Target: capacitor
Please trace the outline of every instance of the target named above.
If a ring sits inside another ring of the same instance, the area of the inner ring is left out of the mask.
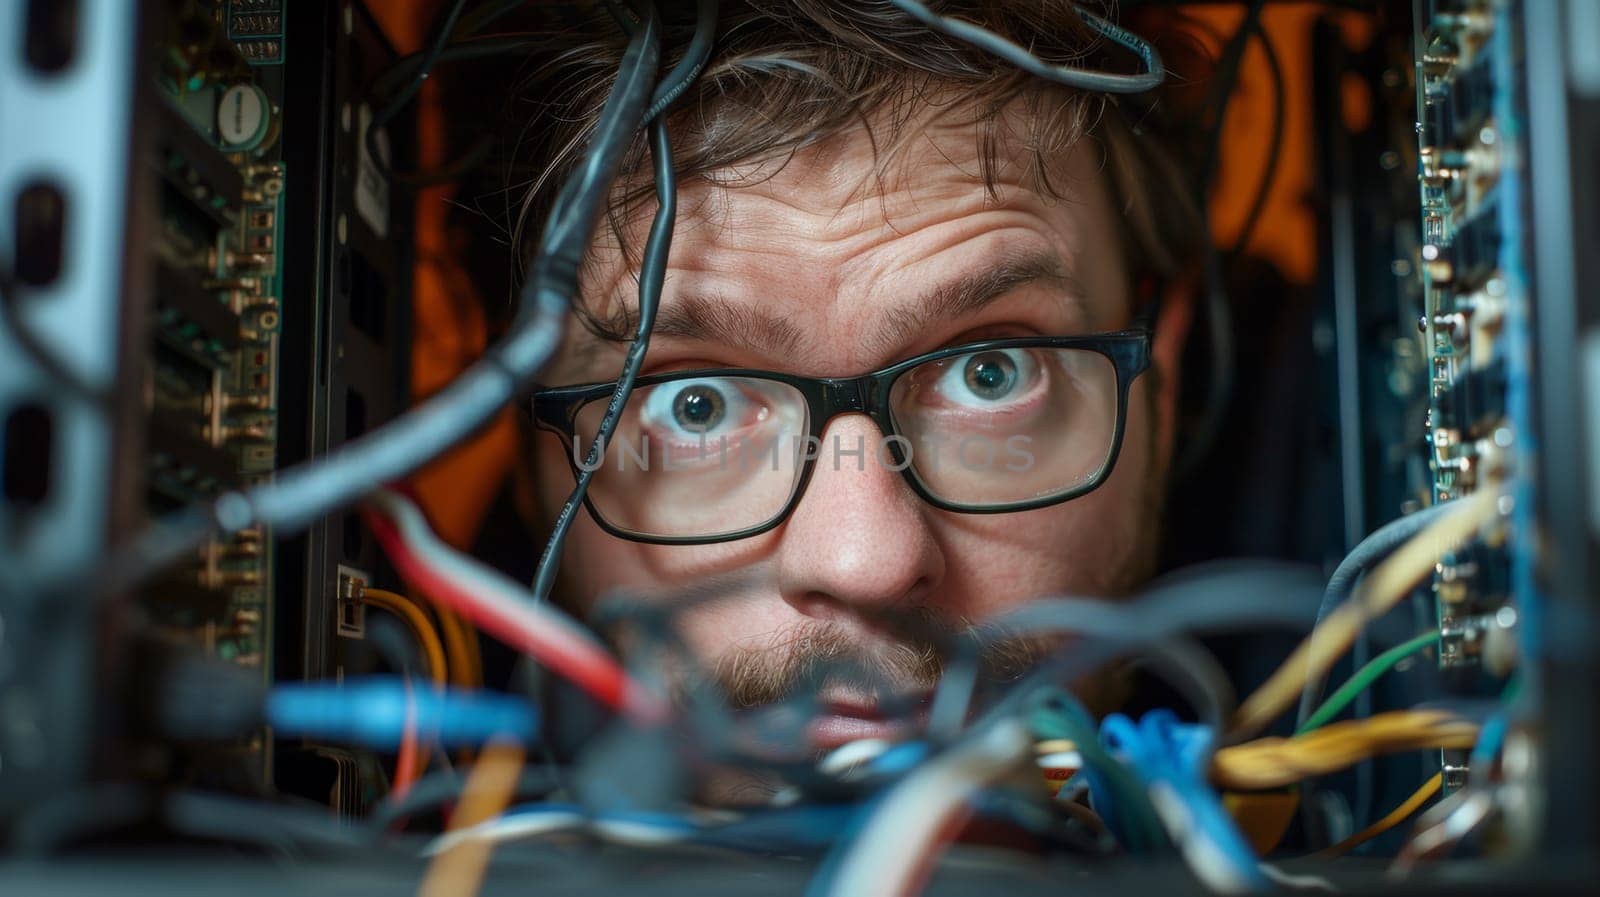
[[[218,135],[225,149],[236,151],[249,151],[259,146],[268,131],[270,103],[264,92],[254,84],[243,83],[230,86],[220,97],[216,114],[216,124]]]

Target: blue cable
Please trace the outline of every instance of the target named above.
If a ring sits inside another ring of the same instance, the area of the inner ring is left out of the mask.
[[[477,745],[502,738],[525,742],[532,739],[538,728],[536,711],[524,699],[511,695],[482,691],[431,688],[425,685],[408,686],[401,678],[375,677],[332,683],[296,683],[276,685],[266,698],[266,719],[278,735],[315,738],[360,745],[377,749],[392,749],[400,743],[409,714],[415,713],[415,729],[420,739],[447,747]]]
[[[1159,709],[1146,714],[1137,724],[1123,714],[1111,714],[1102,721],[1100,733],[1103,744],[1114,756],[1122,757],[1145,783],[1151,799],[1170,834],[1197,877],[1214,890],[1227,893],[1269,891],[1272,883],[1259,869],[1259,860],[1205,777],[1215,745],[1215,733],[1209,726],[1181,723],[1171,710]]]

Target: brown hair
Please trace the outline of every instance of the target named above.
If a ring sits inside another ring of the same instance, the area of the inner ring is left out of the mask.
[[[776,160],[780,165],[796,151],[863,123],[881,161],[891,157],[914,113],[934,103],[978,125],[981,174],[992,191],[1004,135],[1017,136],[1030,153],[1029,172],[1042,193],[1059,199],[1050,161],[1082,138],[1100,141],[1112,194],[1120,207],[1131,273],[1173,277],[1195,262],[1206,234],[1196,201],[1199,172],[1186,170],[1182,160],[1203,157],[1190,117],[1173,108],[1171,89],[1131,98],[1084,93],[1044,83],[984,51],[932,31],[884,0],[721,0],[713,54],[702,75],[674,106],[669,121],[678,178],[709,177],[734,165]],[[560,183],[579,158],[620,63],[627,37],[603,8],[550,3],[525,15],[531,46],[512,108],[520,123],[505,165],[506,225],[520,272]],[[940,14],[966,19],[1021,45],[1050,63],[1126,69],[1133,61],[1084,25],[1075,4],[1061,0],[929,0],[926,5]],[[609,213],[616,236],[635,204],[651,193],[642,135],[629,153]],[[694,2],[663,1],[663,72],[680,58],[694,29]],[[1177,28],[1154,34],[1146,22],[1134,26],[1161,49],[1171,71],[1198,57],[1197,44]],[[1028,133],[1007,135],[1001,112],[1021,102]],[[1168,78],[1180,91],[1191,79]]]

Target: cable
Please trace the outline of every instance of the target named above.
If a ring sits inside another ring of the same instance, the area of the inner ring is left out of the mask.
[[[508,33],[488,35],[453,42],[441,53],[436,63],[452,62],[484,58],[510,53],[539,44],[537,37],[528,34]],[[376,95],[387,93],[403,79],[415,77],[420,68],[424,51],[401,57],[373,79],[369,93]]]
[[[1428,809],[1418,818],[1411,836],[1398,853],[1388,874],[1391,879],[1405,878],[1420,861],[1443,857],[1460,842],[1484,824],[1500,809],[1502,797],[1497,790],[1468,787],[1455,792]]]
[[[649,123],[650,147],[654,168],[657,203],[640,268],[638,298],[638,320],[634,340],[626,355],[622,370],[585,459],[577,475],[575,486],[558,514],[537,567],[532,589],[535,600],[546,600],[554,587],[564,542],[627,403],[647,351],[665,277],[676,214],[676,182],[671,145],[662,112],[683,93],[702,70],[710,54],[716,23],[717,6],[715,0],[699,0],[695,33],[683,57],[656,90],[645,118]]]
[[[1268,158],[1250,208],[1230,252],[1236,256],[1243,253],[1264,210],[1280,164],[1286,121],[1286,90],[1281,62],[1275,47],[1268,33],[1258,25],[1254,30],[1271,73],[1273,88],[1273,115]]]
[[[300,846],[313,846],[346,855],[351,851],[370,849],[371,845],[362,833],[342,823],[324,806],[308,807],[267,803],[261,800],[195,791],[180,791],[167,794],[161,806],[163,821],[176,831],[202,838],[265,845],[287,853]]]
[[[1437,629],[1427,631],[1382,653],[1359,670],[1302,724],[1297,727],[1296,734],[1303,734],[1325,724],[1337,716],[1360,694],[1370,688],[1377,679],[1395,667],[1398,663],[1425,648],[1437,644],[1440,640],[1440,633]]]
[[[1317,614],[1317,624],[1321,624],[1347,596],[1367,570],[1384,559],[1442,516],[1452,511],[1453,505],[1447,502],[1429,506],[1385,524],[1358,543],[1337,566],[1328,581]],[[1307,680],[1301,696],[1296,727],[1303,726],[1322,694],[1326,676],[1310,676]]]
[[[1014,614],[1049,614],[1056,629],[1094,632],[1096,640],[1079,642],[1051,656],[1010,689],[996,706],[985,713],[985,720],[1016,712],[1036,691],[1073,681],[1119,657],[1178,635],[1255,627],[1308,628],[1314,616],[1315,601],[1321,596],[1321,584],[1303,567],[1288,564],[1228,563],[1206,565],[1159,581],[1138,598],[1120,601],[1061,598],[1020,608]],[[940,707],[940,702],[965,702],[969,696],[957,693],[947,694],[942,681],[929,714],[944,713],[949,719],[965,712]],[[951,661],[952,671],[963,661],[959,656]]]
[[[374,112],[363,136],[366,152],[374,166],[384,175],[390,174],[390,162],[380,154],[376,138],[377,133],[415,96],[452,37],[458,19],[461,15],[467,0],[453,0],[447,9],[443,23],[436,31],[434,38],[416,68],[415,72],[400,91],[390,98],[388,102]]]
[[[1259,859],[1216,793],[1204,779],[1216,731],[1206,726],[1180,723],[1171,710],[1159,709],[1145,714],[1137,724],[1125,715],[1112,713],[1102,722],[1101,737],[1111,751],[1124,757],[1141,779],[1160,820],[1192,871],[1209,889],[1223,894],[1267,890],[1269,882],[1258,868]]]
[[[442,543],[429,529],[419,509],[409,499],[385,489],[375,494],[369,504],[368,524],[400,574],[422,592],[455,609],[492,636],[533,657],[553,671],[572,680],[606,706],[648,721],[663,719],[667,710],[660,696],[633,680],[594,635],[552,605],[534,601],[528,592],[506,576]]]
[[[984,786],[1031,758],[1031,739],[1026,727],[1015,718],[982,728],[918,767],[873,805],[858,836],[842,839],[837,854],[824,864],[806,893],[815,897],[900,897],[915,894],[937,856],[938,847],[964,816],[966,801]]]
[[[408,730],[416,730],[422,740],[448,745],[481,745],[497,737],[529,741],[538,733],[538,720],[534,709],[519,696],[476,690],[408,689],[408,680],[397,677],[372,677],[332,682],[281,683],[273,688],[266,701],[266,719],[279,736],[305,737],[391,750]]]
[[[650,123],[651,152],[655,162],[657,209],[653,219],[640,272],[639,287],[639,317],[635,338],[626,355],[621,374],[606,407],[598,429],[577,475],[575,485],[559,512],[538,563],[532,591],[535,600],[542,602],[549,597],[559,570],[564,541],[596,471],[602,466],[603,453],[613,434],[632,390],[647,350],[664,280],[666,259],[669,253],[676,208],[676,186],[670,144],[664,122],[658,117]]]
[[[1206,226],[1201,272],[1206,303],[1206,318],[1208,327],[1210,371],[1204,406],[1175,464],[1178,478],[1186,478],[1195,472],[1219,435],[1232,398],[1235,368],[1232,314],[1220,253],[1210,231],[1209,217],[1202,216]],[[1221,54],[1205,107],[1214,110],[1210,138],[1200,170],[1198,201],[1202,209],[1210,208],[1210,195],[1218,171],[1225,114],[1235,90],[1245,49],[1259,26],[1264,0],[1252,0],[1241,22]]]
[[[718,0],[697,0],[696,13],[696,29],[683,56],[657,87],[644,117],[645,122],[654,121],[682,95],[699,75],[709,59],[714,39],[718,13]]]
[[[427,662],[420,638],[415,629],[400,616],[371,615],[366,621],[364,640],[376,650],[390,669],[402,677],[403,697],[397,742],[388,736],[381,737],[376,747],[396,755],[390,793],[403,794],[412,782],[426,771],[428,754],[419,747],[418,717],[414,697],[414,686],[420,669],[426,675]],[[330,713],[342,716],[344,708],[337,705]],[[291,734],[292,725],[286,725],[282,734]],[[270,709],[270,701],[264,698],[262,704]],[[314,683],[320,687],[326,687],[325,683]]]
[[[1036,77],[1080,90],[1118,94],[1135,94],[1153,89],[1164,82],[1166,71],[1158,53],[1151,44],[1134,34],[1079,7],[1075,7],[1086,26],[1137,55],[1146,69],[1141,73],[1130,75],[1052,65],[1041,60],[1025,48],[968,21],[936,14],[916,0],[891,0],[894,6],[937,31],[996,56]]]
[[[419,747],[419,714],[416,697],[416,689],[411,679],[402,679],[403,695],[403,707],[402,724],[393,779],[391,783],[390,792],[395,798],[403,798],[423,771],[427,756]]]
[[[434,609],[439,622],[452,684],[465,688],[479,687],[483,684],[481,664],[481,659],[478,655],[475,630],[456,613],[447,606],[435,605]]]
[[[1210,139],[1201,170],[1202,201],[1213,184],[1220,161],[1223,126],[1227,108],[1230,104],[1241,70],[1243,55],[1250,41],[1259,28],[1265,0],[1251,0],[1238,27],[1224,49],[1216,67],[1217,74],[1206,99],[1205,108],[1214,110]]]
[[[1087,783],[1094,809],[1123,848],[1132,852],[1147,852],[1162,848],[1169,843],[1162,823],[1147,793],[1131,771],[1107,751],[1088,711],[1070,692],[1060,688],[1050,688],[1034,693],[1027,706],[1028,719],[1034,738],[1049,741],[1069,740],[1078,750],[1083,764],[1080,773]]]
[[[423,652],[429,678],[437,687],[443,688],[450,680],[446,656],[438,632],[422,608],[408,598],[397,593],[381,589],[365,588],[361,598],[362,603],[381,608],[399,617],[414,634]]]
[[[1317,859],[1333,859],[1341,856],[1370,840],[1394,828],[1420,809],[1424,804],[1442,789],[1442,770],[1430,778],[1414,793],[1383,818],[1336,844],[1313,855]]]
[[[557,348],[577,286],[578,274],[588,243],[622,159],[638,129],[658,62],[658,22],[652,8],[638,34],[629,42],[614,85],[603,106],[586,155],[563,186],[559,214],[548,221],[538,251],[520,291],[517,316],[505,336],[455,380],[402,415],[325,455],[276,474],[273,479],[244,491],[225,493],[209,508],[191,507],[156,522],[115,553],[102,574],[89,576],[97,593],[114,594],[195,549],[216,529],[231,532],[263,523],[283,537],[305,528],[328,511],[346,505],[434,460],[491,418],[533,380]]]
[[[377,805],[363,822],[374,836],[381,836],[389,832],[394,826],[407,818],[434,811],[460,801],[468,780],[466,776],[457,771],[441,770],[422,777],[414,785],[409,793],[403,796],[391,795]],[[558,788],[561,783],[551,770],[540,767],[529,767],[522,770],[513,791],[513,798],[519,800],[543,799]]]
[[[1226,673],[1214,657],[1191,638],[1177,633],[1153,635],[1148,623],[1126,612],[1124,604],[1086,600],[1055,599],[1030,603],[982,628],[1002,639],[1017,634],[1029,635],[1071,633],[1094,637],[1103,645],[1119,644],[1146,661],[1193,707],[1202,721],[1216,728],[1225,724],[1236,699]],[[934,703],[948,721],[958,715],[947,707],[938,707],[938,694]],[[1072,645],[1066,651],[1078,652],[1082,646]]]
[[[1210,770],[1213,783],[1226,790],[1257,790],[1283,787],[1305,779],[1344,769],[1364,759],[1382,754],[1427,749],[1468,749],[1478,740],[1479,726],[1446,712],[1413,710],[1382,713],[1364,720],[1337,722],[1292,738],[1268,737],[1218,750]]]
[[[457,809],[451,816],[450,831],[467,828],[499,816],[509,804],[519,782],[524,756],[520,746],[508,743],[495,743],[486,748],[470,774]],[[481,885],[494,846],[489,842],[466,841],[440,853],[430,862],[418,891],[418,897],[472,897]]]
[[[1406,597],[1414,584],[1431,573],[1438,559],[1497,518],[1501,491],[1486,489],[1449,503],[1454,509],[1435,520],[1379,565],[1362,583],[1354,596],[1330,615],[1300,644],[1282,666],[1239,707],[1232,734],[1235,740],[1262,730],[1293,703],[1308,677],[1323,675],[1352,644],[1367,621],[1382,615]]]

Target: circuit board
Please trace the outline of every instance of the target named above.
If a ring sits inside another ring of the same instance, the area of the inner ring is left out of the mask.
[[[153,50],[158,135],[151,162],[161,178],[153,264],[150,353],[145,392],[147,414],[146,510],[154,517],[269,476],[277,465],[284,185],[287,175],[281,152],[282,13],[277,4],[250,0],[216,3],[168,3]],[[155,627],[178,640],[201,643],[219,657],[259,669],[270,680],[273,563],[272,534],[258,528],[210,541],[196,558],[147,590],[146,605]],[[274,53],[259,49],[259,41],[270,34]]]
[[[1523,50],[1516,3],[1481,0],[1419,3],[1416,62],[1422,238],[1419,267],[1426,311],[1420,323],[1429,381],[1428,457],[1435,503],[1531,481],[1529,464],[1533,454],[1530,289],[1523,230],[1525,100],[1519,76]],[[1499,498],[1503,523],[1483,540],[1443,556],[1432,581],[1440,635],[1440,664],[1463,694],[1493,695],[1509,686],[1524,655],[1522,617],[1537,612],[1539,604],[1531,575],[1532,497],[1521,484]],[[1445,752],[1444,766],[1446,790],[1461,788],[1470,773],[1464,753]]]

